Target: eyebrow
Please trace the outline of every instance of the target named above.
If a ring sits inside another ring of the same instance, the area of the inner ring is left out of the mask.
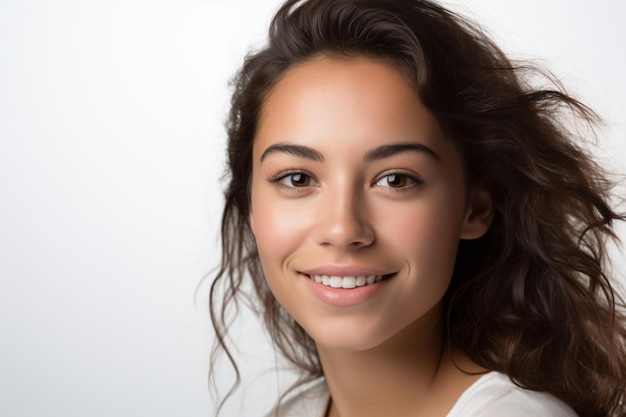
[[[280,143],[269,146],[263,153],[260,158],[261,163],[269,154],[275,153],[284,153],[295,156],[320,162],[324,162],[324,158],[321,153],[309,147],[298,145]]]
[[[372,162],[394,156],[401,153],[408,152],[421,152],[429,156],[436,161],[440,161],[441,157],[433,150],[429,147],[423,144],[410,142],[402,143],[383,145],[372,150],[367,153],[364,158],[365,162]],[[306,146],[282,143],[278,143],[270,146],[264,151],[260,158],[261,162],[273,153],[284,153],[295,156],[319,162],[324,162],[324,156],[318,151],[312,148]]]
[[[424,144],[411,142],[407,142],[405,143],[400,143],[380,146],[368,152],[364,158],[366,162],[372,162],[390,157],[405,152],[420,152],[424,153],[437,161],[441,161],[441,157],[432,149]]]

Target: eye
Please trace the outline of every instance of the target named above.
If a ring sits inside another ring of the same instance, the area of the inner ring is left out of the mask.
[[[282,172],[270,179],[271,182],[276,183],[288,188],[300,188],[312,186],[317,185],[317,182],[310,175],[305,172],[299,171],[288,171],[286,172]]]
[[[421,184],[423,182],[414,176],[403,173],[397,172],[393,172],[384,174],[377,179],[374,183],[375,186],[387,187],[390,188],[403,189],[417,184]]]

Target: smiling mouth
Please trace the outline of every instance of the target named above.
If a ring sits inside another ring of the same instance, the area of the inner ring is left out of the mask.
[[[350,289],[369,285],[380,282],[385,279],[392,277],[395,273],[382,275],[370,275],[348,276],[311,275],[311,274],[307,275],[309,279],[325,286],[333,288],[337,288]]]

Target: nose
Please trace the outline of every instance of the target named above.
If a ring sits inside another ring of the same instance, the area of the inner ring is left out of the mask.
[[[374,242],[375,235],[371,220],[368,215],[367,205],[362,193],[347,189],[334,192],[328,192],[324,199],[320,200],[317,212],[318,221],[316,231],[318,243],[325,246],[331,246],[345,250],[354,250],[369,246]]]

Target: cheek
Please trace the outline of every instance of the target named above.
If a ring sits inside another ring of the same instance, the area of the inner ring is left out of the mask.
[[[446,286],[451,277],[457,252],[463,218],[462,206],[453,198],[442,198],[438,199],[426,199],[422,202],[416,202],[405,207],[395,209],[392,216],[386,215],[384,226],[379,228],[379,237],[385,248],[394,247],[397,256],[402,256],[423,282],[439,283],[435,286]]]
[[[261,261],[266,272],[277,267],[276,263],[284,261],[302,242],[306,235],[306,216],[299,210],[262,193],[255,193],[252,199],[251,223]]]
[[[402,246],[409,248],[435,249],[443,246],[456,247],[459,239],[463,215],[458,209],[453,208],[453,204],[446,203],[437,205],[416,203],[412,206],[407,206],[393,211],[393,215],[385,215],[384,226],[378,229],[389,237],[393,237]]]
[[[294,317],[299,317],[300,306],[298,297],[294,297],[294,285],[293,276],[288,272],[292,257],[299,252],[307,236],[305,220],[301,212],[291,207],[284,207],[284,202],[277,201],[270,193],[257,193],[252,202],[251,222],[254,226],[254,235],[261,265],[266,282],[277,301]]]

